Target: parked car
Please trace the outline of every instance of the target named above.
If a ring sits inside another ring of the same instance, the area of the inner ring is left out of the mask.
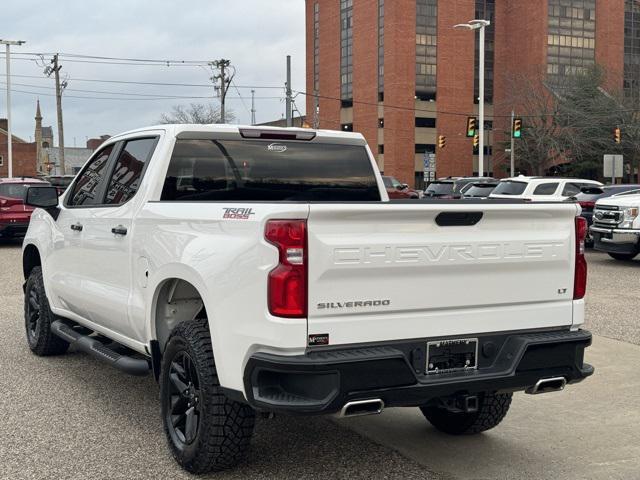
[[[593,214],[595,202],[600,199],[609,197],[627,192],[631,192],[636,190],[640,193],[640,184],[622,184],[620,185],[612,185],[583,187],[580,193],[568,198],[567,201],[575,201],[581,206],[582,210],[581,216],[586,219],[589,227],[593,224]],[[587,237],[586,244],[590,247],[593,243],[590,232]]]
[[[61,195],[75,178],[74,175],[51,175],[42,177],[43,180],[48,181],[51,185],[56,187],[58,190],[58,194]]]
[[[424,191],[424,196],[430,197],[450,199],[457,199],[462,197],[462,190],[468,185],[472,183],[490,182],[496,180],[491,177],[446,177],[431,182]]]
[[[21,237],[25,235],[34,208],[25,204],[24,202],[27,190],[31,186],[49,186],[49,183],[35,178],[23,177],[18,178],[0,178],[0,238],[4,238]]]
[[[420,198],[420,193],[414,189],[410,189],[408,185],[400,182],[394,177],[388,176],[382,176],[383,182],[387,191],[388,195],[390,199],[415,199]]]
[[[491,194],[490,198],[516,198],[531,201],[563,201],[579,193],[583,187],[602,186],[603,184],[597,181],[584,179],[545,177],[533,177],[519,176],[517,177],[502,179]]]
[[[607,253],[616,260],[630,260],[636,257],[640,252],[640,195],[632,191],[597,200],[594,208],[593,223],[590,230],[594,243],[594,248]]]
[[[487,198],[494,190],[498,184],[497,182],[476,182],[467,184],[463,187],[461,191],[463,198]]]
[[[438,429],[453,435],[474,434],[496,427],[507,413],[515,390],[534,394],[558,391],[591,375],[595,369],[582,361],[592,335],[583,329],[587,268],[582,246],[586,225],[574,203],[550,203],[534,209],[520,202],[487,202],[465,212],[459,204],[442,205],[429,202],[390,202],[379,171],[364,137],[356,133],[223,125],[165,125],[132,131],[110,138],[90,158],[59,203],[55,187],[40,188],[36,199],[26,198],[36,207],[23,247],[26,341],[34,355],[62,354],[71,346],[122,370],[136,375],[154,374],[159,383],[162,420],[169,449],[182,467],[194,473],[230,468],[242,460],[249,448],[256,412],[306,415],[337,414],[343,417],[380,413],[385,407],[415,407]]]

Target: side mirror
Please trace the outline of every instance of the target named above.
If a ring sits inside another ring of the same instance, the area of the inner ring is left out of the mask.
[[[28,187],[26,195],[25,204],[35,207],[46,209],[54,208],[58,206],[58,192],[55,186],[44,186],[42,187]]]
[[[401,184],[401,185],[399,189],[402,190],[408,189],[408,184],[405,183]]]

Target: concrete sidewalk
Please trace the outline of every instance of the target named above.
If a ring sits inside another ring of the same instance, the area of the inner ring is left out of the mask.
[[[466,437],[453,437],[440,433],[431,426],[417,409],[389,409],[379,416],[356,417],[338,422],[381,444],[392,448],[434,471],[459,479],[520,479],[524,478],[547,479],[640,479],[640,346],[594,336],[594,345],[586,350],[586,362],[595,365],[596,373],[580,384],[568,386],[565,391],[534,396],[516,393],[509,413],[503,422],[493,430],[476,436]]]

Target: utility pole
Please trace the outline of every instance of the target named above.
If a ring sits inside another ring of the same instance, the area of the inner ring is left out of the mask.
[[[25,43],[25,41],[13,41],[0,39],[0,44],[4,44],[6,47],[6,88],[7,110],[7,145],[8,177],[13,178],[12,149],[12,138],[11,115],[11,91],[10,54],[10,46],[12,45],[19,46]]]
[[[55,54],[51,61],[52,67],[47,67],[44,73],[49,76],[54,72],[56,91],[57,115],[58,130],[59,160],[59,167],[62,175],[66,174],[65,164],[64,145],[63,117],[62,114],[62,90],[66,87],[66,82],[61,86],[59,74],[61,67],[58,62],[58,54]]]
[[[235,70],[231,65],[230,60],[225,59],[221,59],[208,63],[213,68],[218,69],[220,73],[213,76],[211,79],[214,83],[219,80],[221,85],[215,87],[221,99],[220,116],[220,123],[226,123],[225,102],[227,93],[232,80],[235,75]],[[232,73],[230,77],[227,77],[227,69],[231,69]]]
[[[514,127],[515,113],[512,109],[511,116],[511,134],[510,157],[510,176],[514,178],[515,172],[515,153],[514,149],[515,145],[514,138]]]
[[[256,115],[255,104],[255,90],[252,89],[251,92],[251,119],[251,125],[255,125],[256,123],[256,118],[255,113]]]
[[[286,127],[292,127],[292,101],[291,78],[291,56],[287,54],[286,61]]]

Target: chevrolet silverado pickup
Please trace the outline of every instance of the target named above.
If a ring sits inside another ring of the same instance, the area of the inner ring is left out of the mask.
[[[508,411],[514,391],[536,394],[558,391],[593,374],[593,367],[583,361],[584,348],[591,344],[591,334],[582,329],[587,270],[583,247],[586,228],[577,205],[566,203],[527,203],[520,200],[462,200],[454,202],[435,199],[390,201],[374,159],[361,134],[317,130],[226,126],[166,125],[133,131],[110,138],[92,156],[60,199],[53,187],[29,188],[26,201],[36,207],[24,242],[25,324],[27,343],[36,356],[62,354],[71,346],[130,374],[153,374],[159,383],[162,420],[170,451],[181,466],[191,472],[221,470],[239,463],[247,451],[256,416],[277,413],[304,415],[332,414],[344,417],[379,413],[387,407],[418,407],[435,428],[453,435],[480,433],[499,424]]]
[[[606,252],[613,258],[617,260],[633,260],[640,252],[640,194],[636,191],[631,191],[598,200],[595,204],[593,215],[593,223],[590,228],[590,233],[593,238],[595,249]]]

